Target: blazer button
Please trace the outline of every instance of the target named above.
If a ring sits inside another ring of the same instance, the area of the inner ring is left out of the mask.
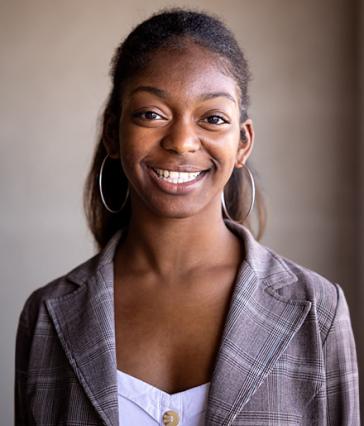
[[[166,425],[171,426],[175,426],[179,425],[179,416],[177,412],[170,410],[169,410],[165,412],[163,416],[163,424]]]

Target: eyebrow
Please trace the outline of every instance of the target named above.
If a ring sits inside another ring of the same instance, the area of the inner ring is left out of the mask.
[[[169,94],[165,91],[161,89],[151,86],[139,86],[133,90],[130,94],[130,95],[134,95],[135,93],[142,92],[147,92],[155,95],[163,99],[167,99]],[[203,101],[211,99],[218,97],[224,97],[230,100],[235,103],[236,103],[236,101],[233,96],[232,96],[227,92],[226,92],[220,91],[222,92],[213,92],[202,94],[199,99]]]

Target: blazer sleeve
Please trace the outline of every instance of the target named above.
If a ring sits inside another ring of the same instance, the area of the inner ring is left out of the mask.
[[[303,420],[303,425],[332,426],[360,426],[358,372],[356,350],[348,306],[343,292],[340,286],[336,284],[337,296],[337,302],[335,315],[326,337],[323,343],[323,356],[325,367],[325,382],[316,395],[308,408],[307,415]]]
[[[335,318],[324,345],[324,354],[326,362],[326,383],[327,409],[328,425],[346,425],[351,426],[360,425],[359,406],[359,397],[358,372],[356,350],[350,318],[348,306],[342,289],[337,284],[338,300]]]
[[[29,323],[29,298],[25,304],[19,318],[16,338],[15,359],[14,407],[15,421],[15,426],[32,425],[34,424],[28,409],[27,398],[27,387],[28,365],[31,348],[31,331]]]

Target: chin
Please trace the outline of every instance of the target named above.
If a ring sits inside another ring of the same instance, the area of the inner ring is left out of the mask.
[[[154,214],[161,218],[172,219],[184,219],[195,215],[199,212],[192,209],[184,207],[183,209],[169,208],[164,209],[158,208],[154,208],[153,211]]]
[[[179,202],[166,202],[166,200],[163,202],[157,202],[157,200],[148,200],[149,202],[144,202],[144,207],[153,215],[157,216],[158,218],[175,219],[183,219],[194,216],[199,213],[200,213],[204,206],[197,205],[192,203],[188,203],[186,199],[183,203],[181,199]]]
[[[164,197],[148,197],[139,198],[139,202],[137,204],[138,208],[145,210],[146,215],[149,212],[159,218],[174,219],[183,219],[201,214],[205,210],[207,214],[209,204],[208,201],[203,199],[195,200],[187,199],[190,197],[178,197],[178,200],[175,196],[168,200]]]

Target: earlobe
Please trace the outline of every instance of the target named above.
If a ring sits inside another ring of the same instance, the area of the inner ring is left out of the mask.
[[[244,148],[240,148],[238,151],[235,163],[235,168],[242,168],[244,165],[247,159],[247,157],[245,154]]]

